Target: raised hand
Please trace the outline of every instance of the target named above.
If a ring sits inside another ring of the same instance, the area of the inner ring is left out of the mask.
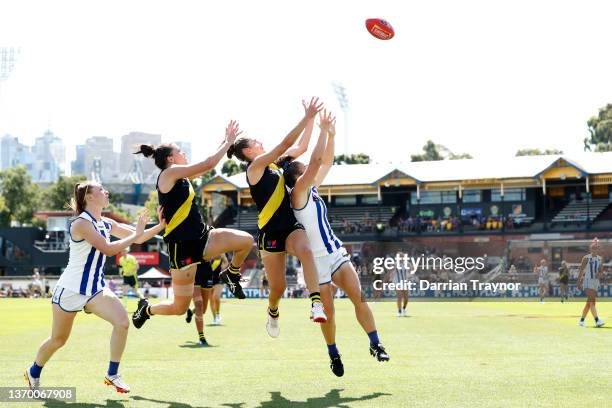
[[[145,227],[149,220],[149,216],[147,212],[143,211],[140,215],[137,222],[136,229],[136,235],[139,236],[143,234],[144,232]]]
[[[307,106],[304,101],[302,102],[305,110],[305,117],[309,118],[310,119],[314,118],[321,110],[323,107],[323,103],[319,102],[319,98],[317,97],[312,97]]]
[[[233,144],[237,137],[243,132],[239,130],[239,125],[237,121],[233,120],[231,120],[226,128],[225,133],[225,141],[231,144]]]
[[[327,110],[323,110],[323,111],[319,113],[319,126],[321,129],[329,131],[329,129],[332,123],[335,119],[332,114],[331,112],[327,112]]]
[[[328,136],[334,137],[336,134],[335,123],[336,125],[336,118],[334,118],[331,123],[328,130]]]

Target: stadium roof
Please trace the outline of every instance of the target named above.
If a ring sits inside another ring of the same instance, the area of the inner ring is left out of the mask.
[[[582,178],[586,176],[607,174],[612,176],[612,152],[605,153],[586,153],[570,155],[554,155],[507,157],[499,157],[493,156],[481,159],[471,159],[416,162],[393,164],[372,164],[334,165],[330,171],[322,187],[328,187],[354,185],[375,185],[386,179],[412,179],[416,184],[423,183],[452,182],[487,180],[538,179],[552,169],[558,168],[573,169],[572,177]],[[248,189],[245,174],[241,173],[230,177],[220,175],[216,177],[207,184],[209,192],[214,184],[228,183],[238,190]]]

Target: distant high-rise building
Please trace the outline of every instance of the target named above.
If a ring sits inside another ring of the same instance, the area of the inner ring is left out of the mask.
[[[4,170],[19,165],[23,165],[31,173],[33,166],[34,159],[30,148],[27,146],[20,143],[17,138],[7,134],[0,139],[0,170]]]
[[[127,178],[127,175],[137,167],[134,162],[139,161],[141,166],[144,178],[147,181],[154,182],[156,176],[159,171],[155,165],[153,160],[144,158],[142,155],[134,155],[133,153],[139,150],[141,144],[148,144],[158,146],[161,142],[161,135],[150,134],[139,132],[130,132],[129,134],[122,136],[122,140],[120,156],[120,163],[119,167],[122,178]]]
[[[81,175],[85,175],[85,145],[76,145],[75,148],[76,152],[76,156],[75,160],[71,162],[71,176]]]
[[[119,155],[113,150],[113,139],[109,137],[100,136],[96,136],[87,139],[84,148],[84,174],[90,179],[104,182],[119,180],[119,170],[118,165]]]
[[[188,161],[191,162],[192,155],[191,146],[191,142],[179,141],[175,143],[177,144],[177,146],[185,153]]]
[[[65,147],[61,139],[53,134],[49,129],[40,137],[36,138],[35,144],[32,149],[34,160],[33,168],[31,174],[34,182],[43,183],[52,183],[56,181],[63,172],[63,168],[65,163]]]

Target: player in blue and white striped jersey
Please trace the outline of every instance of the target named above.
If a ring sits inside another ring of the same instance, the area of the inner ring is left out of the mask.
[[[76,313],[82,310],[94,314],[114,325],[111,337],[109,369],[105,377],[105,384],[115,387],[118,392],[126,393],[131,390],[118,373],[119,363],[124,350],[127,338],[129,323],[128,315],[121,302],[112,291],[105,287],[104,278],[104,267],[107,256],[114,256],[133,243],[141,243],[148,240],[163,229],[164,225],[160,210],[157,215],[161,221],[157,226],[144,230],[149,217],[145,213],[139,217],[136,228],[102,217],[102,210],[109,205],[108,193],[100,184],[93,182],[82,182],[75,186],[72,207],[77,215],[69,227],[70,239],[69,259],[68,264],[57,283],[52,296],[52,310],[53,314],[52,333],[41,345],[32,366],[25,373],[25,377],[31,389],[38,389],[40,385],[40,375],[43,367],[56,351],[64,345],[70,335]],[[117,237],[118,241],[110,242],[111,235]]]
[[[355,269],[346,251],[332,230],[327,217],[327,209],[324,201],[318,193],[317,188],[322,182],[333,164],[335,132],[332,115],[325,112],[319,116],[321,131],[308,166],[287,157],[279,162],[283,168],[286,186],[291,189],[291,204],[296,218],[305,228],[315,260],[319,276],[319,286],[320,294],[328,320],[320,325],[327,345],[330,358],[330,367],[335,376],[343,376],[344,368],[335,341],[335,324],[332,283],[344,291],[353,303],[357,319],[370,339],[370,353],[379,361],[388,361],[389,357],[378,337],[373,315],[367,303],[362,299],[361,286]]]
[[[600,246],[598,238],[594,238],[590,246],[590,253],[584,256],[579,269],[578,284],[578,289],[583,289],[587,297],[587,301],[583,309],[579,323],[580,326],[585,326],[584,320],[590,309],[595,321],[596,327],[600,327],[605,324],[598,316],[596,308],[596,301],[597,293],[603,273],[603,264],[601,256],[599,254]]]

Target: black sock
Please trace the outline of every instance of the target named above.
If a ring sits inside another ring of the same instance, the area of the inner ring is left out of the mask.
[[[312,304],[313,304],[316,302],[321,302],[320,293],[321,292],[312,292],[309,296],[310,299]]]
[[[268,313],[270,317],[277,318],[279,317],[279,314],[278,307],[274,309],[268,307]]]
[[[232,264],[229,265],[228,271],[233,274],[239,274],[240,272],[240,268],[239,266],[237,267]]]

